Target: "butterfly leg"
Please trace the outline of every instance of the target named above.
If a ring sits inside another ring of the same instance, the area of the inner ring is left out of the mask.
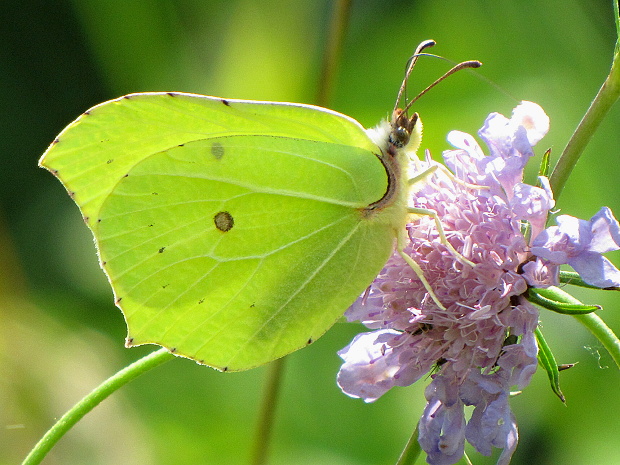
[[[447,239],[442,223],[436,211],[431,209],[409,207],[407,210],[410,215],[431,217],[435,222],[441,243],[445,246],[458,261],[466,265],[474,267],[474,263],[465,257],[454,248]],[[446,309],[439,300],[426,278],[420,266],[408,255],[404,251],[407,239],[407,236],[399,235],[398,239],[397,250],[400,255],[412,269],[416,274],[428,292],[430,296],[440,309]],[[416,183],[424,182],[434,173],[438,170],[460,184],[473,189],[484,187],[474,185],[458,179],[442,165],[434,163],[422,170],[420,164],[416,162],[416,166],[418,174],[407,181],[410,186],[415,186]]]
[[[457,178],[445,166],[430,161],[430,156],[427,152],[427,162],[431,165],[412,178],[408,180],[409,185],[413,186],[417,183],[425,181],[429,177],[438,170],[442,173],[449,177],[452,181],[472,189],[489,189],[485,186],[480,186],[468,183]],[[413,215],[425,216],[429,216],[434,219],[439,235],[442,244],[444,244],[455,258],[462,263],[473,267],[476,265],[466,258],[453,247],[448,241],[441,222],[436,212],[431,209],[426,209],[409,207],[408,212]],[[420,164],[416,164],[419,170]]]
[[[412,269],[423,284],[430,296],[436,304],[441,310],[446,310],[445,306],[442,304],[434,292],[430,284],[426,279],[424,275],[423,271],[417,263],[408,255],[404,252],[403,248],[399,246],[397,250],[400,255],[405,261]]]
[[[416,208],[409,207],[408,212],[413,215],[422,216],[428,216],[434,219],[441,243],[443,244],[458,261],[471,267],[475,267],[475,263],[474,263],[465,257],[454,248],[447,239],[441,222],[435,210],[430,209]]]

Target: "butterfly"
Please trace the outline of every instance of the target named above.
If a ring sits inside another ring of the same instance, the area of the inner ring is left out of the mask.
[[[420,144],[422,125],[418,116],[396,108],[391,119],[368,131],[347,115],[312,105],[227,99],[184,93],[166,92],[130,94],[92,107],[62,131],[41,158],[40,165],[58,177],[80,209],[95,238],[100,264],[107,276],[128,327],[127,347],[155,342],[176,354],[223,371],[238,371],[261,365],[309,344],[326,332],[373,280],[396,248],[402,251],[407,220],[411,159]],[[435,43],[429,40],[418,47],[410,68],[423,49]]]

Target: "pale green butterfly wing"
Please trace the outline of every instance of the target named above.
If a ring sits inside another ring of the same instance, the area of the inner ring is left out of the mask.
[[[62,132],[40,163],[57,174],[79,205],[97,241],[100,258],[128,324],[129,344],[157,343],[179,354],[220,369],[241,370],[257,366],[296,350],[322,335],[375,277],[388,258],[394,246],[393,224],[367,212],[367,208],[387,194],[389,180],[377,149],[356,121],[331,111],[310,106],[236,101],[182,94],[137,94],[96,106]]]
[[[58,175],[69,192],[75,198],[89,226],[97,216],[102,203],[118,181],[133,166],[146,156],[194,140],[229,135],[251,134],[274,135],[338,143],[376,150],[359,123],[341,114],[317,107],[294,104],[275,104],[267,102],[251,102],[180,93],[136,93],[106,102],[91,108],[63,130],[41,159],[40,164]]]

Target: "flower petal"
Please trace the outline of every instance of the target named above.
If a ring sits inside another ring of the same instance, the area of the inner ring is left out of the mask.
[[[337,377],[338,384],[344,393],[352,397],[361,398],[368,402],[373,402],[395,385],[394,375],[399,369],[398,357],[393,350],[384,344],[376,344],[378,338],[387,334],[396,336],[401,333],[390,330],[379,330],[377,331],[358,334],[348,346],[338,352],[339,356],[344,360]]]
[[[611,210],[607,207],[603,207],[590,220],[592,235],[592,239],[588,249],[594,252],[603,253],[620,249],[620,227]]]
[[[588,221],[579,219],[568,215],[559,215],[556,220],[559,226],[551,226],[540,233],[533,241],[531,251],[534,255],[549,261],[555,265],[568,264],[574,268],[585,282],[591,285],[604,288],[620,286],[620,271],[606,258],[602,257],[601,253],[620,249],[620,227],[609,208],[604,207]]]
[[[591,285],[602,288],[613,287],[620,287],[620,271],[606,258],[596,252],[585,251],[569,259],[568,263],[581,277],[585,282]]]
[[[545,136],[549,129],[550,122],[549,118],[544,111],[538,104],[528,101],[522,101],[513,111],[511,121],[512,124],[516,124],[524,127],[527,133],[527,137],[529,141],[530,145],[534,146],[538,142]]]

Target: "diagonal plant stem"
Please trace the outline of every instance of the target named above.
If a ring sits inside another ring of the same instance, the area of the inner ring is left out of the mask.
[[[401,454],[395,465],[413,465],[419,457],[421,453],[421,447],[418,441],[419,431],[419,421],[414,430]]]
[[[610,72],[572,136],[559,159],[550,177],[550,182],[556,201],[559,196],[573,168],[598,127],[613,105],[620,96],[620,49],[616,47]]]
[[[614,361],[620,370],[620,341],[614,333],[596,313],[590,313],[592,314],[580,315],[575,315],[574,318],[587,328],[603,345]]]
[[[36,465],[40,463],[56,443],[83,417],[106,398],[120,388],[140,375],[175,357],[167,349],[162,348],[142,358],[121,370],[102,383],[64,414],[46,433],[30,452],[21,465]]]
[[[554,197],[558,198],[573,168],[598,127],[613,105],[620,97],[620,8],[617,0],[613,0],[613,9],[615,17],[615,22],[618,38],[616,42],[611,70],[565,148],[550,177],[550,181]],[[599,340],[610,354],[618,367],[620,368],[620,340],[598,315],[593,313],[585,315],[573,315],[581,323]],[[581,303],[568,294],[566,298],[569,303]]]
[[[611,356],[619,369],[620,367],[620,340],[598,315],[594,313],[582,315],[573,315],[573,317],[583,325],[600,341]],[[562,291],[563,298],[567,303],[580,304],[582,303],[578,300],[571,295]]]

